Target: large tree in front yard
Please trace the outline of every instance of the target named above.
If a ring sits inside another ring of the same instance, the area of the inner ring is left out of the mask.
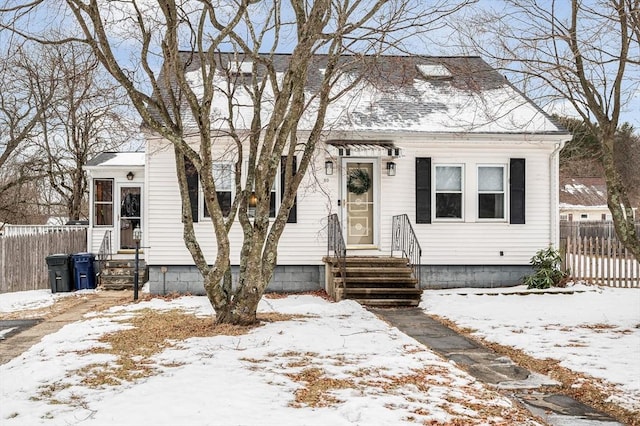
[[[325,127],[327,107],[345,91],[353,90],[367,74],[362,62],[390,50],[401,51],[403,38],[418,35],[442,24],[441,18],[458,10],[467,1],[365,0],[288,0],[148,1],[104,2],[96,0],[66,0],[66,9],[81,29],[81,35],[68,37],[90,45],[98,59],[127,92],[147,128],[173,144],[181,193],[185,243],[204,279],[205,289],[220,323],[255,323],[257,305],[271,278],[277,262],[277,247],[294,202],[297,189],[310,164]],[[194,229],[187,181],[194,167],[197,173],[207,209],[210,215],[217,248],[215,259],[208,259],[199,244]],[[214,153],[220,144],[231,140],[235,169],[235,198],[223,208],[217,196],[217,183],[213,171]],[[66,41],[40,37],[21,23],[28,14],[40,13],[34,3],[47,6],[47,2],[29,1],[22,10],[12,2],[5,4],[5,27],[26,38],[45,43]],[[234,290],[231,285],[229,230],[237,221],[243,232],[238,281]],[[282,157],[285,176],[280,205],[274,219],[270,220],[270,196]],[[222,114],[213,105],[223,97],[227,105]],[[249,214],[249,199],[255,195],[255,214]],[[280,51],[290,52],[283,67]],[[126,55],[118,47],[129,50]]]
[[[598,142],[608,190],[608,206],[612,214],[617,235],[623,244],[640,260],[640,241],[634,225],[633,207],[628,192],[628,185],[616,164],[616,149],[623,145],[615,143],[622,114],[626,111],[637,109],[637,97],[640,90],[640,0],[573,0],[569,1],[503,0],[491,4],[492,9],[482,9],[464,21],[464,25],[457,27],[460,33],[466,34],[465,43],[493,60],[499,68],[505,70],[526,93],[541,103],[560,102],[568,107],[565,112],[576,113]]]

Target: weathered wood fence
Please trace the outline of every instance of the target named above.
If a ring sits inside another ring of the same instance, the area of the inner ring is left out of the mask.
[[[611,238],[616,239],[617,237],[613,221],[572,221],[560,220],[560,238],[582,238],[586,237]],[[636,219],[635,223],[637,232],[640,233],[640,220]]]
[[[61,253],[68,254],[86,252],[87,229],[58,229],[51,232],[22,235],[4,236],[0,237],[0,293],[50,288],[46,259],[48,255]]]
[[[563,269],[568,272],[573,281],[582,281],[593,284],[615,287],[640,287],[640,264],[630,252],[615,238],[581,237],[574,236],[561,240],[561,249],[563,260]]]

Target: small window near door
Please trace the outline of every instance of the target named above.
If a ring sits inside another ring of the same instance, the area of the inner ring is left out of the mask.
[[[463,169],[461,165],[439,165],[435,167],[435,202],[436,206],[435,210],[437,219],[462,219],[463,201],[463,192],[462,188],[463,174]]]
[[[95,179],[94,182],[93,200],[94,204],[94,226],[113,226],[113,179]]]
[[[505,166],[478,166],[478,219],[505,219]]]
[[[581,214],[581,216],[580,216],[582,220],[585,220],[589,218],[588,214]]]

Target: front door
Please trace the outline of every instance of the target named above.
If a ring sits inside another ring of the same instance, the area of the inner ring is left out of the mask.
[[[346,195],[343,199],[343,220],[345,231],[347,248],[373,248],[377,242],[375,232],[377,219],[376,214],[376,182],[375,175],[376,163],[369,159],[344,159],[342,167],[343,173],[343,191]]]
[[[142,189],[140,185],[127,185],[120,186],[119,193],[119,203],[120,207],[119,216],[119,250],[135,249],[136,245],[133,239],[133,230],[137,227],[142,228],[141,218],[142,216],[141,195]]]

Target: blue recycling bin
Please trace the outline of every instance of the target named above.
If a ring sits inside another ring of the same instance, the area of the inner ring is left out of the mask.
[[[96,285],[94,266],[95,255],[91,253],[78,253],[73,255],[72,255],[74,271],[74,281],[76,290],[89,289],[95,289]]]

